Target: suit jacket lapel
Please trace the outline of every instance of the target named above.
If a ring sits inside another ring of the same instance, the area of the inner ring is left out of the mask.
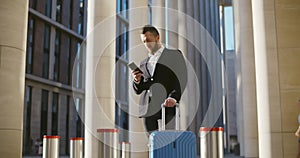
[[[157,68],[159,68],[159,64],[161,64],[164,59],[163,59],[165,54],[167,50],[167,48],[164,48],[164,49],[156,64],[153,75],[152,77],[156,75],[157,71]]]
[[[151,75],[147,67],[148,61],[149,61],[149,57],[147,58],[143,61],[141,63],[141,68],[143,71],[144,74],[145,72],[144,77],[149,78],[151,77]]]

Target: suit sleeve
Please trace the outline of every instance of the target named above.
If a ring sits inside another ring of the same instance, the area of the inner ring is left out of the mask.
[[[187,80],[187,69],[185,61],[183,56],[180,50],[179,49],[174,57],[175,57],[173,60],[174,63],[172,67],[172,71],[173,71],[175,76],[172,83],[173,90],[169,93],[168,97],[170,97],[176,99],[178,103],[180,101],[182,94],[186,86]]]
[[[143,76],[142,75],[141,81],[138,83],[137,83],[133,81],[133,88],[136,94],[140,94],[145,90],[149,90],[151,86],[153,83],[149,80],[147,80],[145,81]]]
[[[143,87],[144,84],[143,79],[144,81],[144,77],[142,77],[140,82],[138,83],[133,81],[133,88],[136,94],[141,94],[144,89],[145,91],[144,85]]]

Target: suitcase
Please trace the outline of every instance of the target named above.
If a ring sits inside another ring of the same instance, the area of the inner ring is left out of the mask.
[[[156,131],[151,133],[149,137],[149,158],[195,158],[197,157],[196,150],[196,137],[194,133],[189,131],[179,131],[179,107],[177,103],[176,105],[175,127],[175,130],[165,130],[165,108],[163,104],[162,107],[162,126],[161,131]]]

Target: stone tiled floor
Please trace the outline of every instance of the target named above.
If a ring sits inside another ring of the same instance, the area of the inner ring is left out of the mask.
[[[243,157],[232,154],[226,154],[224,158],[243,158]]]
[[[224,158],[242,158],[244,157],[233,155],[235,154],[225,154]],[[27,156],[23,156],[23,158],[43,158],[40,156],[31,156],[33,157]],[[67,156],[60,156],[60,158],[70,158]],[[199,156],[198,158],[200,158]]]

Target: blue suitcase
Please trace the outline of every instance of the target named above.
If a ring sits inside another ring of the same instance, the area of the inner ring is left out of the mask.
[[[176,108],[176,118],[175,129],[177,130],[165,130],[165,109],[163,105],[162,106],[162,130],[160,131],[156,131],[151,133],[149,137],[149,158],[195,158],[197,157],[196,150],[196,138],[194,133],[189,131],[179,131],[179,108],[177,103]]]

